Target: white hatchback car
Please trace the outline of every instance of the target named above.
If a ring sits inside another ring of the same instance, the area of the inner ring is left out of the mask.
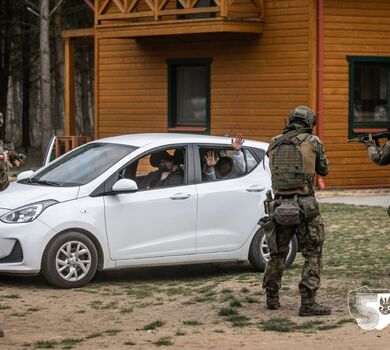
[[[258,270],[263,270],[269,253],[257,221],[264,216],[263,203],[266,191],[271,187],[269,167],[265,152],[267,144],[246,139],[240,155],[245,163],[241,172],[233,172],[223,178],[217,177],[210,179],[205,177],[205,155],[213,153],[217,160],[225,159],[234,168],[234,155],[229,138],[182,134],[134,134],[103,139],[88,143],[66,154],[35,172],[25,172],[0,195],[0,273],[35,274],[41,272],[48,282],[55,286],[65,288],[79,287],[88,283],[99,269],[103,270],[138,266],[169,265],[216,262],[249,261]],[[174,163],[174,177],[162,180],[161,173],[168,174],[161,166],[162,158]],[[286,265],[290,265],[295,257],[297,246],[293,239]],[[218,174],[218,162],[214,174]]]

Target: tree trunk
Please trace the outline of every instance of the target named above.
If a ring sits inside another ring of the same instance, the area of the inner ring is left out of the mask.
[[[31,26],[26,24],[30,21],[28,11],[24,10],[23,13],[23,20],[26,25],[22,38],[22,58],[21,62],[22,66],[21,68],[22,72],[22,94],[23,98],[22,115],[22,144],[26,152],[28,152],[28,148],[31,146],[30,139],[30,120],[29,116],[30,112],[29,104],[30,100],[30,78],[31,66],[32,62],[30,62],[31,50]]]
[[[61,5],[56,11],[54,15],[54,19],[56,27],[56,41],[55,39],[56,47],[56,71],[55,75],[56,79],[55,94],[55,124],[56,135],[58,132],[58,130],[64,130],[64,41],[62,38],[62,18]],[[57,0],[56,5],[58,4],[59,0]]]
[[[1,17],[0,19],[2,24],[0,27],[0,111],[4,116],[4,127],[0,128],[0,140],[4,140],[5,136],[6,122],[6,112],[7,106],[8,86],[9,68],[10,50],[10,27],[7,23],[7,18],[9,15],[9,1],[0,1],[0,11]]]
[[[53,132],[51,113],[51,87],[50,64],[50,55],[49,32],[49,0],[40,0],[40,47],[41,69],[41,126],[42,130],[41,139],[41,146],[42,154],[45,154],[45,152]]]

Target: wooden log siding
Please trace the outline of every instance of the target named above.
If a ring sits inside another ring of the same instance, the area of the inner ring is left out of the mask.
[[[212,58],[211,71],[211,134],[222,135],[237,124],[237,130],[243,132],[245,137],[267,141],[284,127],[284,119],[291,108],[298,104],[309,104],[310,95],[308,86],[311,73],[309,65],[309,12],[307,0],[276,1],[267,0],[264,2],[266,17],[264,32],[261,36],[247,35],[216,34],[135,39],[125,38],[108,38],[106,29],[97,29],[95,42],[97,51],[98,83],[96,106],[97,117],[96,130],[97,137],[145,131],[166,132],[168,127],[167,112],[167,69],[166,58]]]
[[[358,0],[325,0],[324,42],[325,46],[324,57],[325,61],[324,74],[324,140],[331,163],[331,172],[325,180],[328,187],[337,187],[363,185],[390,185],[390,166],[384,167],[375,166],[369,161],[366,148],[362,145],[348,144],[344,141],[348,138],[349,69],[346,56],[390,56],[390,2],[386,0],[374,0],[370,1]]]

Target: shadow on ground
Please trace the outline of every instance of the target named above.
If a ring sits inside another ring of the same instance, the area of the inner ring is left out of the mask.
[[[244,273],[258,273],[248,264],[201,264],[199,265],[169,266],[157,267],[133,268],[98,272],[92,282],[108,284],[110,283],[135,282],[172,281],[186,281],[203,280],[206,278],[224,277],[231,278],[242,275]],[[1,282],[10,286],[18,287],[22,286],[34,288],[47,288],[48,285],[42,276],[38,275],[34,276],[14,276],[2,275],[0,278]]]

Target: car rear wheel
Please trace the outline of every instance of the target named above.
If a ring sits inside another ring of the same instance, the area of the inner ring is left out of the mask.
[[[94,276],[96,272],[98,264],[98,255],[96,247],[90,239],[84,234],[77,232],[67,232],[54,238],[47,247],[44,253],[42,261],[42,274],[47,281],[54,286],[61,288],[76,288],[81,287],[89,283]]]
[[[259,228],[254,237],[251,244],[249,251],[249,255],[248,259],[251,264],[257,271],[261,272],[265,271],[266,265],[270,258],[270,252],[267,245],[265,235],[261,228]],[[295,259],[298,248],[298,242],[295,234],[291,241],[289,247],[289,251],[285,263],[285,267],[288,268],[292,264]]]

